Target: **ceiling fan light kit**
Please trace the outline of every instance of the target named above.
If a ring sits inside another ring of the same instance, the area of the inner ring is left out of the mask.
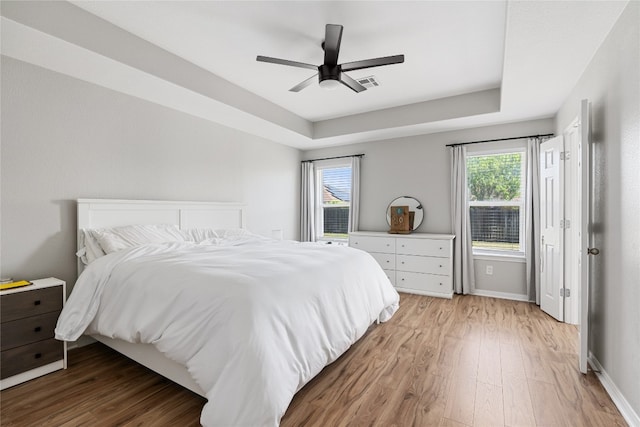
[[[358,94],[367,88],[346,74],[345,72],[400,63],[404,63],[404,55],[397,55],[370,59],[341,64],[338,64],[338,59],[343,29],[343,25],[327,24],[325,28],[325,39],[322,45],[325,54],[324,59],[324,63],[318,66],[310,64],[270,57],[261,56],[257,56],[257,61],[310,69],[316,70],[317,74],[312,76],[300,83],[290,89],[293,92],[298,92],[311,84],[317,76],[321,88],[331,90],[335,89],[342,84],[346,86]]]
[[[333,90],[337,89],[340,85],[341,84],[339,80],[330,79],[327,79],[319,81],[319,85],[322,89],[327,90]]]

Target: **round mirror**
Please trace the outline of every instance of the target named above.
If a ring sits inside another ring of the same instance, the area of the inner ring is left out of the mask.
[[[417,229],[421,224],[423,220],[424,216],[424,210],[422,204],[416,199],[412,197],[408,196],[402,196],[393,200],[388,206],[386,212],[386,218],[389,225],[391,224],[390,206],[408,206],[410,211],[415,212],[414,217],[413,230]]]

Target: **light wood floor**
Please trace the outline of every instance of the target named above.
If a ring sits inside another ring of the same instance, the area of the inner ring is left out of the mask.
[[[592,372],[584,376],[577,371],[576,327],[556,322],[531,304],[470,296],[458,296],[449,300],[402,294],[400,311],[387,323],[375,326],[340,359],[328,367],[297,394],[282,420],[282,427],[305,426],[610,426],[627,425]],[[1,392],[0,425],[5,426],[185,426],[198,425],[200,412],[205,400],[119,355],[100,343],[69,352],[69,370],[60,371]]]

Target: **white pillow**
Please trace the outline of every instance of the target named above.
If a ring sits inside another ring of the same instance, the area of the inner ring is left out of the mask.
[[[231,239],[248,236],[253,234],[246,229],[238,228],[234,228],[230,229],[219,229],[215,231],[218,236],[223,239]]]
[[[132,225],[120,227],[97,229],[91,230],[91,234],[95,237],[103,251],[107,254],[124,249],[149,243],[177,242],[181,242],[185,241],[184,236],[176,225]]]
[[[107,254],[102,250],[97,240],[89,230],[85,230],[85,246],[87,249],[87,259],[89,263],[103,256]]]
[[[190,242],[199,243],[207,241],[213,241],[219,237],[215,230],[208,228],[197,228],[195,229],[188,229],[182,230],[183,235],[185,236],[185,240]]]
[[[76,254],[86,266],[98,258],[105,255],[105,252],[103,251],[95,237],[92,235],[91,230],[83,229],[80,232],[80,243],[82,247],[80,249]]]

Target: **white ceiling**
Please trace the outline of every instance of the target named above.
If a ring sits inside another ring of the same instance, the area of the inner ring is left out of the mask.
[[[26,5],[3,1],[2,53],[131,94],[302,149],[554,116],[627,3],[611,1],[525,1],[325,2],[120,1],[106,2],[73,1],[88,14],[67,3]],[[326,23],[344,25],[339,63],[404,53],[406,63],[351,72],[353,79],[374,74],[382,85],[357,94],[344,87],[327,92],[314,85],[294,94],[287,89],[314,74],[309,70],[256,62],[256,54],[316,64],[323,62],[321,44]],[[120,75],[120,79],[97,72],[96,68]],[[49,46],[38,54],[30,45]],[[53,48],[64,50],[65,54],[50,55]]]
[[[291,111],[308,120],[315,121],[498,87],[502,76],[506,7],[506,2],[365,2],[75,2],[78,6],[219,76]],[[344,86],[335,91],[325,91],[314,85],[298,93],[288,92],[290,88],[315,73],[310,70],[256,62],[256,54],[320,65],[324,55],[321,45],[327,23],[344,25],[344,30],[339,59],[340,63],[404,53],[407,61],[403,64],[351,72],[350,77],[357,78],[374,74],[382,82],[380,87],[356,94]]]

